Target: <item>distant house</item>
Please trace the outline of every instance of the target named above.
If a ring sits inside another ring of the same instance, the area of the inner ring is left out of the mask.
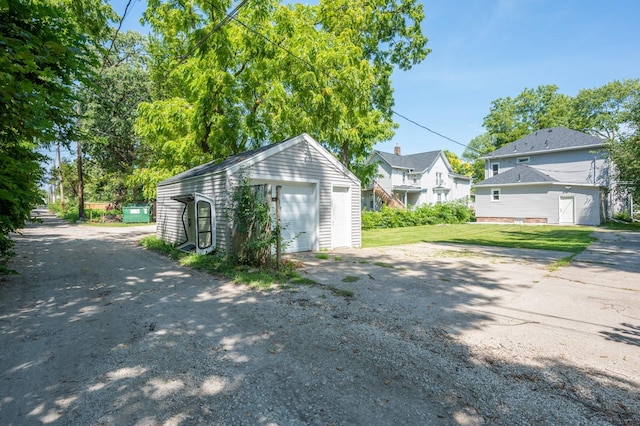
[[[458,200],[469,200],[471,181],[469,177],[454,173],[450,164],[442,150],[421,153],[401,156],[400,146],[396,146],[393,154],[375,150],[369,162],[377,164],[376,177],[369,187],[363,189],[362,208],[368,210],[378,210],[385,204],[396,207],[416,206]]]
[[[560,127],[539,130],[500,148],[483,157],[485,161],[485,180],[474,185],[476,196],[476,216],[478,222],[534,223],[597,225],[610,216],[617,203],[612,190],[615,183],[610,180],[610,167],[602,139],[580,132]]]
[[[182,250],[194,250],[201,254],[216,250],[229,253],[233,250],[232,229],[228,214],[233,190],[244,172],[252,184],[262,186],[270,197],[277,195],[277,187],[281,187],[280,200],[280,216],[284,239],[290,241],[286,248],[286,252],[295,252],[343,247],[357,247],[361,246],[360,181],[330,153],[306,133],[293,138],[230,157],[222,161],[203,164],[160,182],[157,188],[157,238],[179,245]]]

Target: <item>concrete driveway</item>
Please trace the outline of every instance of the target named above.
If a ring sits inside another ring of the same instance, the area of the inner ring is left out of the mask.
[[[340,251],[320,254],[321,260],[317,254],[302,254],[306,274],[311,279],[355,292],[358,299],[375,305],[381,298],[386,300],[385,307],[394,306],[411,320],[427,321],[458,341],[487,357],[516,360],[521,363],[537,367],[565,362],[585,371],[591,371],[599,380],[611,382],[622,381],[640,388],[640,233],[599,230],[593,235],[598,239],[589,248],[574,258],[570,265],[553,270],[550,264],[570,254],[561,252],[423,243],[400,246]]]

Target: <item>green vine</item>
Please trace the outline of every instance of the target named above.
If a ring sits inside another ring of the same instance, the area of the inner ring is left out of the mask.
[[[271,211],[271,193],[265,193],[263,185],[251,185],[245,173],[241,173],[239,184],[235,187],[232,197],[231,215],[233,224],[233,253],[236,263],[259,267],[273,267],[273,247],[277,244],[278,232],[272,224]]]

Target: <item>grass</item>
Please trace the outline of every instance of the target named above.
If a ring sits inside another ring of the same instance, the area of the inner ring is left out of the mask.
[[[279,270],[264,268],[255,268],[244,265],[238,265],[232,262],[229,258],[217,255],[202,255],[185,253],[177,249],[172,245],[152,235],[142,238],[139,244],[148,249],[159,253],[177,261],[181,265],[212,274],[220,275],[237,283],[244,284],[257,289],[268,291],[275,287],[284,290],[295,290],[294,285],[307,285],[314,286],[319,284],[312,280],[300,276],[296,271],[295,263],[284,263]],[[353,297],[353,292],[336,288],[332,286],[322,285],[336,295],[346,297]]]
[[[640,222],[607,222],[604,226],[605,228],[613,230],[629,231],[634,232],[640,232]]]
[[[583,226],[539,226],[476,224],[457,224],[453,225],[430,225],[402,228],[379,229],[362,231],[363,247],[373,247],[424,242],[438,242],[462,244],[494,246],[512,248],[552,250],[579,253],[587,248],[595,239],[590,236],[596,228]]]

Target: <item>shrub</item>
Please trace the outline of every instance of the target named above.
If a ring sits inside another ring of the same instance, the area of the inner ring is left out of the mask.
[[[468,222],[473,219],[473,212],[465,203],[458,202],[442,203],[434,205],[424,205],[410,209],[395,209],[383,206],[381,211],[362,211],[362,230],[386,228],[406,227],[413,226],[436,224],[451,224]]]

